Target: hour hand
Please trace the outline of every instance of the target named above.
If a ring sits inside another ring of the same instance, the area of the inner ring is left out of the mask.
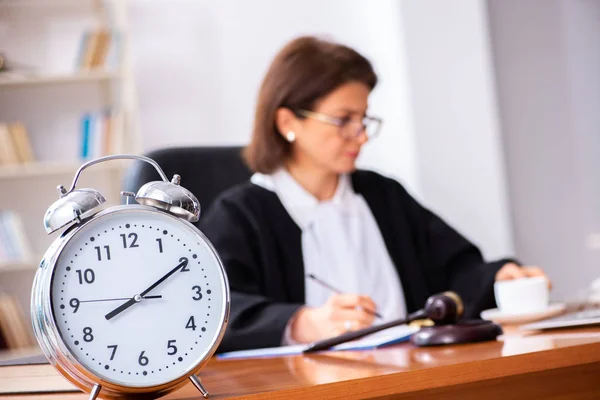
[[[137,295],[118,307],[107,314],[105,316],[106,320],[110,320],[111,319],[133,305],[138,302],[135,297],[139,297],[141,301],[141,296]]]

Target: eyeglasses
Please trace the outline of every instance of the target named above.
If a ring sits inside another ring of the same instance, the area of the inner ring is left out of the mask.
[[[383,121],[379,118],[370,116],[363,116],[360,121],[349,117],[339,118],[316,112],[301,109],[295,111],[296,115],[316,120],[338,127],[340,131],[340,135],[347,140],[351,140],[357,138],[364,131],[369,139],[376,137],[379,133]]]

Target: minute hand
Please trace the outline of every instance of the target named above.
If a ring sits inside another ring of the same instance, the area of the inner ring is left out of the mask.
[[[112,311],[105,315],[106,320],[109,320],[127,309],[135,304],[139,301],[148,293],[159,285],[167,279],[181,268],[187,265],[188,261],[187,258],[182,257],[179,264],[145,290],[138,295],[133,297],[123,304]],[[140,300],[135,299],[140,297]]]
[[[180,263],[166,274],[142,292],[139,295],[143,297],[167,279],[181,268],[188,265],[188,259],[183,257],[179,259]]]

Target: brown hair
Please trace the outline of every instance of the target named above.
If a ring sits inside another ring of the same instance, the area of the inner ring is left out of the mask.
[[[314,37],[307,36],[297,38],[286,45],[275,57],[262,83],[258,95],[252,138],[250,144],[244,149],[244,157],[248,165],[252,170],[263,173],[271,173],[279,167],[290,153],[291,145],[280,134],[275,123],[276,112],[282,106],[294,111],[301,109],[311,110],[317,101],[342,85],[351,81],[360,81],[373,90],[377,82],[377,77],[370,62],[363,56],[351,48]]]

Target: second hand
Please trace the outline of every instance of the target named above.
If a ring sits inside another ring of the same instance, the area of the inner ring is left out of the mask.
[[[131,298],[112,298],[110,299],[105,299],[87,300],[79,301],[79,303],[98,302],[117,301],[129,300]],[[153,299],[162,298],[162,295],[148,295],[150,296],[145,296],[142,298],[147,299]]]

